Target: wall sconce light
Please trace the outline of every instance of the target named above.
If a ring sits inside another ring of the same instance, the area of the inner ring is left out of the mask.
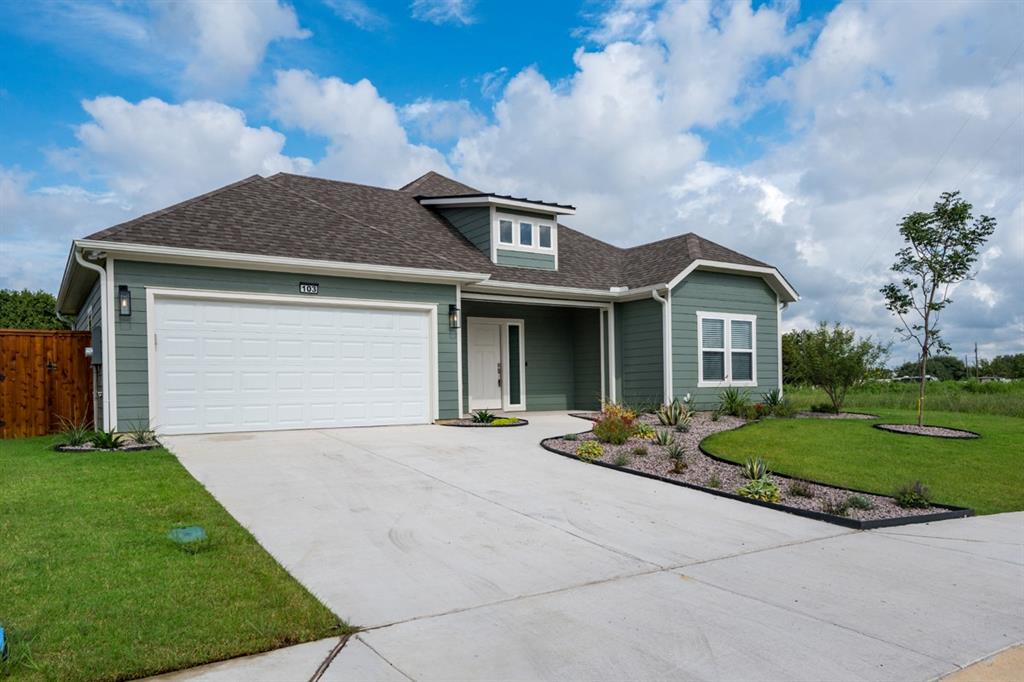
[[[451,329],[460,329],[460,309],[454,304],[449,304],[449,325]]]
[[[120,285],[118,289],[118,307],[120,316],[131,316],[131,294],[127,285]]]

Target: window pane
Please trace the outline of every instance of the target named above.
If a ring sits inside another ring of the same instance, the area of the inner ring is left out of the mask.
[[[541,225],[539,228],[539,246],[545,248],[551,248],[551,227],[546,225]]]
[[[704,348],[725,348],[724,323],[724,319],[704,318],[702,321],[702,342]]]
[[[515,405],[519,405],[521,401],[520,383],[521,379],[520,374],[520,343],[519,338],[520,326],[511,324],[508,325],[509,383],[509,402]]]
[[[752,349],[752,323],[749,321],[732,320],[731,325],[731,331],[732,347],[736,349]]]
[[[752,353],[746,352],[734,352],[731,354],[732,370],[732,379],[736,381],[750,381],[753,379],[752,374]]]
[[[720,351],[710,352],[705,351],[703,354],[703,380],[708,381],[720,381],[724,380],[724,353]]]
[[[533,242],[532,237],[532,230],[533,226],[531,223],[521,222],[520,225],[520,238],[519,243],[522,245],[532,245]]]
[[[500,235],[499,238],[502,243],[511,244],[513,241],[513,225],[512,221],[506,220],[499,220]]]

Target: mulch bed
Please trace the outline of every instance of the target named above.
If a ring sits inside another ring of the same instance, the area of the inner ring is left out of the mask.
[[[795,479],[772,474],[767,477],[779,487],[782,496],[778,503],[765,503],[737,497],[736,490],[750,481],[743,476],[740,465],[724,461],[702,451],[699,443],[712,434],[741,427],[748,422],[736,417],[722,416],[715,422],[709,413],[695,413],[688,432],[673,431],[675,440],[685,448],[685,469],[677,473],[673,462],[667,455],[667,447],[634,437],[622,445],[602,444],[605,453],[598,461],[601,465],[667,481],[756,504],[857,528],[926,521],[973,514],[970,510],[937,505],[922,509],[903,509],[887,496],[835,487],[807,481],[801,481],[811,498],[791,493],[790,488]],[[575,441],[559,436],[542,441],[542,447],[574,458],[580,443],[597,439],[590,431],[577,434]],[[870,503],[871,509],[850,508],[844,517],[823,511],[826,506],[840,504],[853,496],[864,498]],[[642,415],[638,420],[664,430],[654,415]],[[597,416],[588,412],[574,415],[587,420]],[[641,446],[647,449],[647,455],[636,454],[634,450]],[[617,463],[621,455],[626,463]],[[718,485],[711,485],[716,478]]]
[[[836,419],[856,419],[865,420],[878,419],[879,416],[865,413],[847,412],[841,412],[837,413],[804,411],[797,414],[796,418]]]
[[[136,443],[127,438],[124,444],[120,447],[112,449],[104,449],[95,447],[91,444],[87,444],[76,446],[64,444],[59,444],[54,446],[54,450],[61,452],[83,453],[92,452],[118,452],[122,451],[127,452],[152,450],[163,446],[157,442],[142,444]]]
[[[439,420],[436,423],[443,426],[465,427],[472,428],[496,428],[524,426],[528,424],[528,420],[516,418],[516,422],[499,424],[475,422],[470,418]],[[498,419],[504,419],[502,416]]]
[[[886,431],[903,434],[954,439],[975,439],[980,437],[980,434],[970,431],[945,427],[927,425],[919,426],[912,424],[874,424],[875,428]]]

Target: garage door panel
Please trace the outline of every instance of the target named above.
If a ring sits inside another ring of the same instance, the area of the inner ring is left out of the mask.
[[[392,310],[368,310],[340,307],[157,298],[156,307],[157,358],[156,363],[157,423],[165,434],[295,428],[374,425],[429,422],[429,316],[423,312]]]

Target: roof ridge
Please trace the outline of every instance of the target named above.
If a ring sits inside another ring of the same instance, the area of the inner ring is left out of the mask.
[[[310,180],[328,183],[367,188],[383,191],[398,193],[402,193],[402,190],[382,186],[359,183],[318,176],[306,175],[284,172],[279,172],[265,179],[270,180],[279,176],[283,176],[299,178],[305,180]]]
[[[199,203],[218,195],[226,191],[249,183],[258,180],[267,180],[258,174],[254,174],[243,179],[176,203],[164,208],[144,214],[103,229],[89,235],[84,239],[105,238],[130,225],[135,226],[179,209]]]
[[[379,232],[393,239],[400,241],[404,245],[415,249],[428,256],[442,260],[453,265],[457,271],[461,268],[460,264],[442,255],[426,250],[402,236],[382,227],[369,223],[335,207],[330,206],[299,191],[287,186],[276,183],[271,184],[331,212],[349,219],[368,228]],[[299,178],[308,176],[295,176]],[[343,183],[347,185],[356,183]]]

